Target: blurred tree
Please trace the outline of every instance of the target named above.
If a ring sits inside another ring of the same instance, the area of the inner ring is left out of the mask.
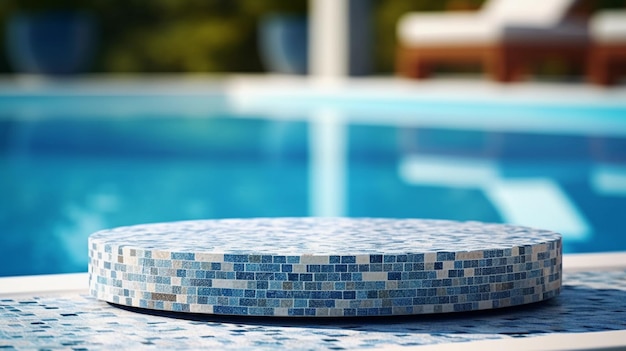
[[[109,2],[106,9],[102,12],[103,42],[101,60],[99,67],[101,71],[112,72],[257,72],[262,70],[257,51],[257,24],[259,17],[268,12],[306,12],[306,0],[289,1],[215,0],[189,0],[185,1],[171,0],[153,0],[147,6],[146,2],[134,0],[126,1],[122,7],[118,0]],[[123,7],[123,11],[115,10]]]
[[[77,0],[7,0],[0,3],[0,20],[2,24],[0,71],[8,72],[4,47],[4,27],[8,17],[17,12],[51,11],[80,9],[93,12],[98,21],[100,40],[99,53],[93,70],[99,72],[255,72],[262,71],[257,51],[257,22],[260,17],[270,12],[306,13],[307,0],[271,0],[267,1],[249,0],[153,0],[149,2],[136,0],[93,0],[88,2]]]
[[[0,4],[0,72],[8,72],[4,42],[4,29],[7,18],[16,12],[39,11],[51,11],[80,9],[93,12],[98,21],[100,30],[99,50],[93,71],[102,72],[259,72],[263,70],[259,58],[257,47],[257,24],[260,18],[269,13],[284,12],[302,14],[307,12],[307,0],[153,0],[149,1],[131,0],[2,0]],[[373,0],[371,19],[373,27],[375,72],[392,73],[396,47],[396,23],[402,14],[413,11],[467,10],[479,8],[486,0]],[[589,12],[605,8],[625,8],[626,0],[582,0]]]

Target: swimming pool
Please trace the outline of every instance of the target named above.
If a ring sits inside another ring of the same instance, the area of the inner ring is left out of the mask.
[[[295,216],[406,217],[503,222],[540,227],[563,232],[565,253],[626,250],[622,219],[626,209],[626,105],[620,97],[585,98],[543,96],[529,98],[518,92],[477,94],[441,93],[411,94],[410,89],[352,88],[313,88],[296,84],[235,89],[226,84],[157,88],[150,84],[126,88],[92,84],[46,84],[23,88],[3,84],[0,92],[0,276],[86,271],[88,234],[103,228],[141,223],[206,218]]]

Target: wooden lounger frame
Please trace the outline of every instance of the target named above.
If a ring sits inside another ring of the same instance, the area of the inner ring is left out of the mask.
[[[587,73],[589,81],[598,85],[607,86],[615,84],[621,76],[626,75],[626,43],[594,43],[590,45]]]
[[[457,46],[427,46],[399,47],[396,59],[396,70],[399,75],[419,79],[429,77],[435,65],[443,63],[480,63],[488,75],[498,82],[510,82],[519,80],[527,72],[531,65],[537,64],[543,60],[554,58],[565,60],[577,66],[583,67],[587,64],[589,44],[577,42],[573,43],[544,42],[540,43],[498,43],[493,45]]]

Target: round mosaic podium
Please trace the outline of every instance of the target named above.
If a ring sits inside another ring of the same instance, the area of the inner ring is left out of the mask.
[[[555,232],[510,225],[436,220],[349,218],[258,218],[190,221],[150,224],[116,228],[95,233],[89,237],[89,257],[90,293],[98,299],[121,305],[158,310],[225,315],[317,317],[344,316],[381,316],[457,312],[498,308],[542,301],[558,295],[561,288],[561,236]]]

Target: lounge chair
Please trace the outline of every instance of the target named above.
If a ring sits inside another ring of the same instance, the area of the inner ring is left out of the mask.
[[[590,21],[591,46],[589,54],[588,69],[588,77],[591,82],[601,85],[611,85],[616,83],[620,76],[626,74],[626,10],[607,10],[596,13]]]
[[[517,80],[529,65],[550,57],[556,57],[584,65],[588,43],[588,33],[585,20],[568,16],[574,7],[576,0],[545,0],[531,4],[527,1],[517,0],[489,0],[479,11],[475,12],[430,14],[426,13],[410,13],[403,16],[398,23],[397,32],[399,43],[396,69],[400,75],[416,78],[424,78],[429,75],[434,65],[441,63],[453,63],[466,62],[481,63],[489,74],[497,81],[506,82]]]

